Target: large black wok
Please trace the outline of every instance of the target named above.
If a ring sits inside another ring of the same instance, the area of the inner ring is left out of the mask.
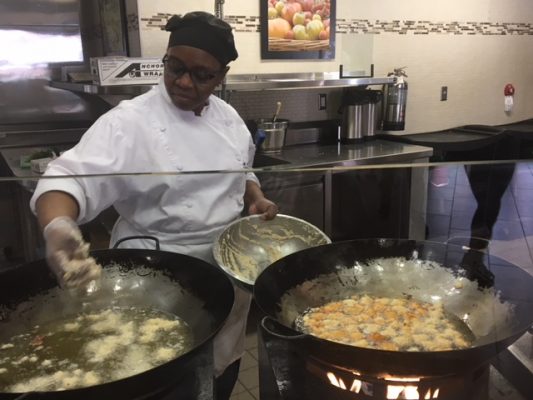
[[[156,250],[126,249],[109,249],[90,252],[104,268],[103,278],[99,288],[93,293],[75,293],[59,289],[44,260],[35,261],[0,273],[0,339],[8,338],[38,323],[43,323],[82,311],[103,309],[111,305],[151,307],[178,316],[187,322],[192,329],[194,337],[194,345],[188,352],[162,365],[131,377],[81,389],[27,394],[22,398],[51,400],[110,399],[146,399],[156,393],[163,393],[191,373],[190,368],[199,357],[203,359],[211,349],[213,337],[225,321],[233,305],[234,295],[232,284],[226,275],[216,267],[199,259],[180,254]],[[19,399],[21,394],[0,393],[0,399]],[[207,360],[213,361],[210,352]]]
[[[254,287],[254,297],[259,307],[271,318],[265,326],[276,326],[278,334],[288,340],[298,341],[303,354],[321,359],[336,365],[356,369],[362,373],[377,374],[432,376],[471,370],[487,362],[523,334],[533,324],[533,277],[521,269],[491,255],[490,262],[494,287],[482,290],[470,280],[465,281],[472,289],[468,296],[461,290],[455,289],[452,281],[442,282],[424,282],[427,271],[415,268],[406,283],[403,275],[375,275],[368,282],[364,276],[369,270],[364,262],[377,258],[404,257],[408,259],[432,260],[442,264],[447,270],[459,273],[467,251],[459,246],[413,240],[369,239],[334,243],[304,250],[282,258],[265,269],[256,280]],[[458,310],[463,309],[471,311],[473,317],[477,312],[477,325],[483,325],[482,329],[471,329],[476,338],[472,347],[461,350],[430,352],[408,352],[379,350],[359,347],[338,343],[299,333],[294,326],[295,317],[307,309],[335,300],[347,293],[366,293],[372,295],[380,295],[393,289],[397,282],[408,289],[399,289],[402,293],[413,294],[415,298],[427,288],[434,288],[436,294],[450,293],[446,300]],[[504,306],[485,307],[495,298],[486,296],[493,291],[500,293],[500,300],[494,299],[496,303]],[[467,276],[488,276],[477,271],[468,271]],[[380,287],[380,279],[387,283],[387,287]],[[501,313],[508,308],[512,308],[512,312]]]

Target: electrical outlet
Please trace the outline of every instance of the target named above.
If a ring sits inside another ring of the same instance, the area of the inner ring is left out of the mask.
[[[447,101],[448,95],[448,90],[447,86],[442,86],[441,89],[441,93],[440,100],[443,101]]]
[[[326,110],[327,106],[327,95],[324,93],[320,93],[318,99],[318,110]]]

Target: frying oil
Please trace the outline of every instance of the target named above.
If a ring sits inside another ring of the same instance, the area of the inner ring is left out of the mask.
[[[114,307],[95,312],[81,314],[33,327],[30,331],[19,334],[0,344],[0,392],[54,391],[84,387],[114,381],[146,371],[180,356],[192,348],[194,340],[191,327],[184,321],[174,316],[155,309],[134,307]]]

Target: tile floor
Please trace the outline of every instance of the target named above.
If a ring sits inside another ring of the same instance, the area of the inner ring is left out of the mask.
[[[510,183],[501,198],[501,203],[497,220],[493,227],[492,239],[487,250],[489,254],[503,259],[521,267],[533,274],[533,163],[516,163]],[[443,180],[441,172],[437,173],[434,168],[430,173],[430,183],[428,193],[427,222],[427,239],[442,242],[448,240],[467,245],[470,237],[470,224],[477,205],[471,189],[463,166],[446,166],[444,171],[447,178],[447,184],[442,185]]]
[[[501,199],[501,205],[497,220],[493,228],[493,236],[488,248],[489,254],[502,258],[533,273],[533,163],[520,163],[515,166],[513,177]],[[433,169],[430,173],[430,184],[428,188],[427,240],[440,241],[453,240],[459,243],[467,243],[470,236],[470,222],[476,207],[476,201],[473,195],[463,166],[446,166],[438,170]],[[257,356],[257,340],[256,336],[257,310],[252,306],[246,338],[246,352],[241,364],[238,382],[231,397],[232,400],[259,400],[259,382]]]

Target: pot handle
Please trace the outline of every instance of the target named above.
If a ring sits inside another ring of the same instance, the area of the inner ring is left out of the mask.
[[[119,245],[123,242],[128,240],[139,239],[146,239],[153,240],[155,243],[155,248],[156,250],[160,250],[160,245],[159,241],[156,237],[150,236],[145,236],[141,235],[139,236],[128,236],[120,239],[114,244],[113,249],[117,249]]]
[[[300,333],[296,333],[292,330],[282,325],[271,317],[267,316],[262,318],[260,323],[262,328],[266,330],[270,334],[278,338],[289,340],[296,340],[303,339],[309,336],[306,334]]]

